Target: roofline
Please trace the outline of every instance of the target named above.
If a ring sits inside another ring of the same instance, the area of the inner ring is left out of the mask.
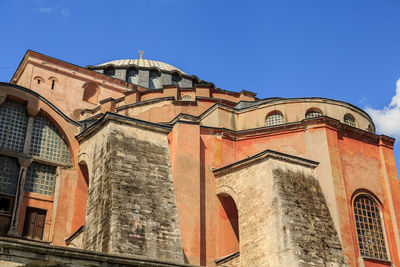
[[[49,101],[45,98],[36,92],[22,86],[14,84],[2,82],[0,82],[0,85],[12,87],[19,90],[26,92],[36,97],[49,106],[57,113],[67,121],[70,123],[75,125],[76,126],[81,126],[81,124],[80,123],[75,121],[66,115],[54,105]]]
[[[80,141],[86,136],[95,132],[106,122],[111,120],[120,122],[131,125],[142,126],[142,128],[146,128],[154,130],[159,132],[168,133],[172,130],[172,127],[170,126],[165,125],[156,123],[152,123],[147,121],[136,119],[118,114],[110,112],[106,112],[103,116],[94,123],[87,128],[76,136],[77,140]]]
[[[191,76],[186,73],[178,68],[168,63],[161,61],[146,59],[141,59],[144,60],[158,62],[171,66],[174,70],[168,70],[162,69],[156,66],[146,67],[148,66],[140,66],[136,64],[133,64],[117,65],[112,62],[126,60],[141,60],[139,59],[116,59],[118,60],[113,60],[109,61],[96,65],[95,66],[91,65],[86,66],[86,68],[95,69],[103,69],[109,66],[112,66],[117,69],[118,68],[127,68],[131,67],[147,69],[157,68],[161,71],[164,71],[170,73],[174,72],[174,71],[187,76]]]
[[[212,170],[216,177],[224,174],[229,170],[236,169],[243,166],[254,163],[254,161],[266,158],[271,158],[280,160],[284,160],[289,162],[305,166],[311,168],[316,168],[319,164],[319,162],[288,154],[268,149],[261,152],[250,157],[246,158],[216,169],[212,169]]]
[[[91,74],[100,75],[104,77],[109,77],[104,79],[110,79],[112,80],[107,82],[113,83],[117,85],[114,81],[118,81],[120,83],[124,83],[120,85],[119,86],[124,87],[128,89],[132,89],[132,90],[136,89],[134,84],[127,82],[123,80],[105,75],[88,69],[75,64],[58,59],[38,52],[31,50],[28,49],[13,75],[11,78],[10,83],[14,83],[13,82],[22,65],[29,56],[35,57],[43,57],[50,60],[54,61],[55,63],[64,64],[71,66],[78,69],[78,70],[84,72],[82,73],[88,72],[85,74],[89,75]],[[115,90],[120,90],[119,88],[115,88]]]
[[[282,101],[304,100],[327,100],[329,101],[341,103],[349,106],[359,111],[365,115],[374,123],[372,119],[368,113],[362,109],[350,103],[343,101],[335,99],[328,98],[322,97],[296,97],[292,98],[274,97],[269,97],[271,98],[267,98],[261,99],[257,101],[251,102],[255,104],[250,106],[238,109],[236,110],[242,110],[253,107],[254,105],[258,105],[266,103],[272,103]],[[252,101],[248,101],[246,102],[250,102]],[[375,128],[375,123],[374,126]]]

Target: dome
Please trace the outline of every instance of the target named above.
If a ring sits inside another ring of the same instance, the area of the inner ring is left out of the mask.
[[[169,64],[163,62],[151,60],[143,59],[122,59],[120,60],[115,60],[107,62],[97,65],[97,67],[105,66],[110,64],[115,66],[118,67],[126,67],[131,65],[135,65],[139,67],[145,67],[150,68],[154,67],[167,71],[177,71],[183,74],[187,74],[185,73],[179,69]]]

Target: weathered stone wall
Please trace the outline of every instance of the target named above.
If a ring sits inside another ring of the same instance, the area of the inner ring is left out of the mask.
[[[172,175],[166,134],[133,126],[110,121],[104,127],[81,144],[81,153],[86,153],[92,162],[88,164],[90,176],[90,183],[88,197],[88,205],[84,235],[84,248],[98,251],[128,255],[142,256],[148,258],[183,262],[183,256]]]
[[[314,177],[314,170],[310,167],[288,161],[283,159],[265,158],[252,160],[252,161],[216,174],[217,192],[229,194],[233,197],[238,207],[239,217],[240,257],[240,266],[347,266],[343,251],[326,203],[318,182]]]
[[[304,173],[293,171],[289,169],[276,168],[272,170],[274,186],[276,191],[275,200],[280,203],[278,207],[283,217],[283,223],[282,228],[287,230],[291,244],[291,249],[295,255],[300,266],[345,266],[346,262],[340,241],[324,197],[318,181],[311,175],[304,175]]]
[[[146,259],[141,257],[129,256],[122,256],[85,250],[65,247],[54,246],[47,244],[34,241],[3,237],[0,237],[0,266],[4,267],[27,266],[55,266],[59,267],[84,266],[89,266],[93,267],[97,266],[128,267],[126,266],[135,267],[194,267],[196,266],[181,263],[177,263],[170,261],[164,261],[156,259]]]

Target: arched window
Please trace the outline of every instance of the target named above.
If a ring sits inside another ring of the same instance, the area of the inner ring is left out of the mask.
[[[138,70],[135,68],[131,68],[133,67],[129,68],[128,67],[126,74],[126,81],[130,83],[137,84],[138,84]]]
[[[151,69],[149,75],[149,89],[156,89],[161,87],[159,83],[159,78],[161,74],[158,70],[154,69]]]
[[[16,225],[11,225],[11,219],[21,215],[12,213],[20,209],[17,207],[23,207],[20,202],[16,202],[16,195],[19,190],[49,196],[53,195],[56,181],[57,167],[67,167],[72,165],[72,160],[69,148],[59,128],[43,113],[39,113],[31,120],[29,120],[25,105],[6,99],[0,106],[0,234],[5,235],[10,229],[14,229]],[[29,158],[33,162],[27,168],[26,172],[22,172],[17,159],[20,158]],[[43,230],[46,210],[42,210],[42,220],[37,226]],[[26,207],[25,226],[29,224],[31,216]],[[19,177],[24,177],[25,184],[22,189],[18,183]],[[30,142],[25,142],[26,137],[31,137]],[[42,234],[33,238],[42,239]],[[31,127],[27,125],[32,122]]]
[[[180,74],[176,72],[173,72],[172,77],[172,84],[175,85],[179,83],[179,82],[182,78]]]
[[[38,76],[37,75],[34,79],[38,85],[42,83],[44,83],[44,79],[42,77]]]
[[[356,127],[355,118],[350,114],[345,114],[344,117],[344,123],[354,127]]]
[[[361,256],[366,257],[371,257],[377,259],[384,260],[388,260],[388,257],[386,248],[385,235],[383,231],[383,227],[381,217],[381,213],[378,205],[375,200],[371,197],[367,195],[362,194],[357,196],[354,200],[354,213],[359,247]]]
[[[112,66],[107,66],[104,70],[104,74],[108,76],[114,77],[115,75],[115,68]]]
[[[309,118],[319,117],[322,116],[322,111],[316,108],[312,108],[308,110],[307,111],[305,117],[306,118],[308,119]]]
[[[284,122],[284,118],[283,114],[279,111],[272,111],[274,112],[270,112],[266,119],[266,124],[267,126],[271,126],[281,124],[285,123]]]
[[[32,133],[32,137],[30,149],[30,155],[40,157],[52,161],[70,164],[72,163],[71,157],[68,146],[63,139],[62,135],[56,126],[46,117],[40,113],[34,118]]]
[[[181,97],[181,100],[184,101],[192,101],[192,96],[188,95],[185,95]]]

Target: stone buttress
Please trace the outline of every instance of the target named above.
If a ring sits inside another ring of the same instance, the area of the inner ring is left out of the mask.
[[[85,228],[83,235],[83,248],[95,251],[138,256],[153,259],[167,260],[179,263],[184,262],[171,168],[167,136],[168,129],[157,129],[155,125],[140,125],[132,119],[129,124],[119,117],[117,121],[109,119],[114,115],[108,114],[103,119],[101,125],[97,130],[87,131],[85,136],[80,136],[81,140],[80,153],[85,156],[89,170],[90,182],[89,188]]]

